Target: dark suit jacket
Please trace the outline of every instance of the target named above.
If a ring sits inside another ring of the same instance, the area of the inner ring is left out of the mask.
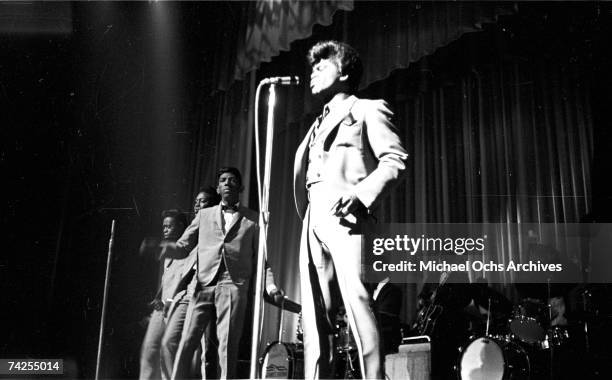
[[[186,257],[195,246],[198,262],[198,278],[201,283],[208,285],[213,281],[223,260],[234,284],[238,286],[248,286],[255,269],[258,246],[259,228],[257,223],[258,213],[245,207],[240,206],[231,224],[223,229],[223,218],[220,204],[213,207],[202,209],[197,216],[176,243],[174,252],[169,252],[174,257]],[[274,283],[272,271],[266,267],[266,284]],[[183,274],[187,273],[194,264],[183,266]]]
[[[379,325],[382,341],[383,354],[387,354],[397,352],[402,339],[401,330],[401,325],[399,316],[402,304],[402,292],[400,288],[394,284],[390,283],[386,283],[379,292],[374,303],[374,309],[376,318]],[[374,289],[377,287],[374,284]]]
[[[396,285],[392,283],[386,283],[379,292],[375,301],[375,309],[377,313],[385,314],[391,316],[399,317],[400,312],[402,304],[402,292],[400,288]]]

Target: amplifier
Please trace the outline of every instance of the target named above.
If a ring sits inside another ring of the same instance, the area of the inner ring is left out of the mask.
[[[431,342],[425,342],[423,343],[409,343],[400,345],[398,353],[385,355],[385,366],[386,378],[390,380],[429,380],[431,369]]]

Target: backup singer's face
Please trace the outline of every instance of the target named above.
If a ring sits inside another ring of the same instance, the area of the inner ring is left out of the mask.
[[[163,238],[165,239],[174,240],[178,239],[179,232],[178,231],[179,227],[177,222],[176,221],[173,217],[166,217],[163,221],[162,228],[163,226]]]
[[[224,202],[231,205],[237,203],[239,198],[239,194],[242,190],[242,186],[237,176],[232,173],[227,172],[221,174],[218,181],[218,186],[217,190],[221,197]]]
[[[196,197],[194,204],[194,213],[197,214],[201,209],[213,206],[213,197],[207,193],[204,192],[200,192]]]
[[[338,66],[333,60],[327,59],[322,59],[313,65],[310,81],[311,92],[314,96],[325,98],[330,97],[341,91],[345,90],[346,85],[347,75],[342,75]]]

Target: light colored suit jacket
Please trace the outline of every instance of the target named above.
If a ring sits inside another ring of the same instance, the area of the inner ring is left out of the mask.
[[[192,277],[188,276],[195,264],[197,259],[197,247],[191,251],[187,257],[181,259],[175,258],[166,258],[164,261],[164,271],[161,282],[160,291],[161,300],[166,301],[173,299],[176,301],[180,300]]]
[[[197,245],[196,249],[198,262],[199,281],[208,286],[214,278],[223,259],[233,282],[238,286],[248,286],[251,278],[254,274],[258,247],[259,229],[257,222],[258,218],[257,212],[244,207],[240,206],[230,225],[223,229],[221,207],[219,205],[201,210],[176,243],[176,252],[171,256],[178,257],[184,257]],[[266,267],[266,284],[274,284],[273,274],[270,269]],[[194,264],[182,267],[185,275]]]
[[[182,299],[186,292],[187,287],[192,277],[188,275],[195,263],[197,258],[197,248],[194,248],[186,258],[182,259],[165,258],[164,263],[164,272],[162,278],[159,294],[161,299],[167,307],[167,311],[164,316],[166,323],[174,311],[178,302]]]
[[[352,192],[369,209],[374,209],[379,201],[398,180],[405,169],[408,155],[403,146],[392,121],[393,114],[384,100],[375,100],[361,99],[351,96],[335,106],[323,120],[319,128],[320,132],[317,138],[325,138],[321,179],[335,192],[341,194]],[[297,211],[302,220],[309,204],[305,185],[308,160],[309,141],[315,127],[314,123],[297,149],[294,165],[294,194]]]
[[[161,281],[160,292],[161,301],[166,301],[173,298],[180,290],[184,275],[183,273],[188,261],[191,261],[191,267],[193,264],[194,260],[190,260],[190,255],[184,259],[176,259],[166,258],[164,261],[164,270]]]

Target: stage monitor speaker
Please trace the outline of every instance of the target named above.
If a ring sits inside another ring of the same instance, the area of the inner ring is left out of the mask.
[[[385,358],[385,366],[386,378],[390,380],[429,380],[431,369],[431,343],[418,343],[404,344],[399,347],[399,352],[395,354],[388,354]]]

